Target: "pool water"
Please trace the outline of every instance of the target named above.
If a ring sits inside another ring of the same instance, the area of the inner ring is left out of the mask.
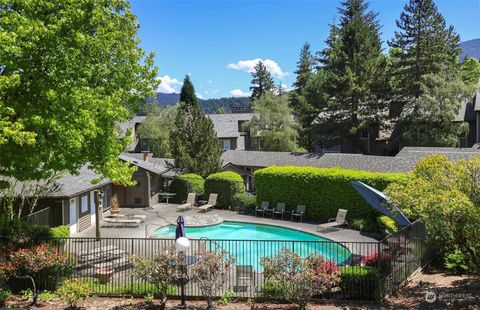
[[[287,248],[303,257],[305,257],[312,253],[321,255],[328,259],[340,264],[350,257],[350,253],[348,249],[330,240],[308,233],[297,230],[277,226],[238,222],[234,222],[226,221],[218,225],[199,227],[186,227],[186,237],[206,238],[213,241],[205,241],[213,248],[223,248],[236,258],[236,265],[251,265],[258,270],[262,270],[260,262],[262,257],[274,255],[283,248]],[[154,232],[156,237],[170,237],[175,236],[175,226],[166,226],[158,229]]]

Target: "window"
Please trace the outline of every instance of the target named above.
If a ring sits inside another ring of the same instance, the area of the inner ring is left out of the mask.
[[[368,140],[369,138],[369,131],[367,130],[363,130],[361,131],[360,132],[360,139]]]
[[[80,202],[81,208],[81,213],[86,213],[88,210],[88,194],[81,197],[81,204]]]
[[[225,150],[229,150],[231,149],[230,140],[228,139],[220,139],[219,141],[221,149],[225,151]]]

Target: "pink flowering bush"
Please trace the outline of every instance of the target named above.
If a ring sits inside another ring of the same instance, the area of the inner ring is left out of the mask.
[[[381,276],[384,277],[391,273],[394,258],[391,254],[380,252],[381,253],[374,252],[364,257],[363,257],[361,261],[362,265],[369,266],[376,268],[377,268]]]
[[[192,266],[192,270],[193,274],[191,279],[198,284],[203,296],[206,298],[207,304],[207,309],[212,309],[213,307],[212,301],[218,290],[220,290],[229,279],[230,273],[236,260],[230,256],[228,252],[224,251],[211,251],[205,250],[197,253],[198,262]]]
[[[270,257],[263,257],[261,261],[264,271],[266,282],[270,287],[274,287],[277,294],[291,302],[297,303],[300,309],[305,309],[308,302],[313,296],[324,293],[339,283],[338,267],[334,262],[330,261],[319,255],[312,254],[302,260],[302,257],[286,248],[284,248],[275,255]]]

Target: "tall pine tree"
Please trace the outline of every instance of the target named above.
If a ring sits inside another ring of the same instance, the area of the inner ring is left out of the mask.
[[[461,124],[452,122],[459,109],[462,98],[472,91],[471,87],[463,85],[458,58],[460,50],[458,46],[460,39],[452,26],[447,27],[444,17],[439,13],[436,4],[431,0],[410,0],[404,9],[396,23],[399,30],[395,32],[395,38],[389,43],[393,50],[392,73],[392,111],[394,116],[398,117],[397,125],[401,133],[401,141],[403,145],[444,146],[456,146],[459,141],[458,136],[466,129]]]
[[[289,104],[292,110],[299,122],[300,126],[300,136],[298,140],[299,144],[304,148],[309,151],[313,150],[312,127],[312,123],[318,113],[316,108],[305,97],[307,90],[307,88],[314,75],[315,59],[310,50],[310,45],[307,41],[301,49],[299,61],[297,62],[296,79],[294,83],[293,82],[294,91],[289,93]]]
[[[184,80],[180,96],[180,101],[175,120],[175,125],[170,134],[170,147],[172,156],[174,159],[174,169],[181,173],[196,173],[205,177],[220,170],[221,166],[221,152],[216,133],[213,126],[213,122],[202,113],[199,107],[193,86],[188,75],[187,75]]]
[[[388,42],[391,47],[399,49],[400,52],[394,54],[399,58],[393,71],[397,98],[405,103],[415,98],[419,98],[422,94],[423,76],[429,74],[438,74],[444,69],[456,69],[460,50],[459,45],[460,38],[452,26],[447,27],[444,17],[440,14],[433,0],[411,0],[405,6],[397,23],[399,30],[395,32],[394,39]]]
[[[382,50],[377,15],[368,9],[368,4],[362,0],[348,0],[343,2],[339,12],[341,16],[338,25],[332,25],[326,48],[321,54],[320,61],[322,66],[320,70],[322,75],[319,80],[323,82],[323,93],[317,102],[320,112],[316,124],[320,144],[324,147],[339,145],[345,146],[347,151],[367,153],[367,149],[360,139],[360,132],[381,126],[387,111],[387,105],[383,97],[386,92],[386,57],[382,54]]]
[[[270,73],[267,68],[260,60],[254,67],[254,72],[251,73],[252,77],[251,85],[250,89],[251,93],[251,98],[252,102],[267,93],[274,92],[275,90],[275,84],[273,79]]]

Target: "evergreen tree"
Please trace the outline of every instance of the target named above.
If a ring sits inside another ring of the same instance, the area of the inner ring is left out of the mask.
[[[424,80],[423,76],[429,74],[439,74],[446,68],[455,70],[458,62],[458,58],[460,50],[458,46],[460,39],[454,30],[453,26],[447,27],[444,17],[440,14],[433,0],[411,0],[405,6],[397,23],[399,30],[395,32],[394,39],[388,43],[393,48],[398,48],[401,52],[394,54],[399,58],[394,69],[395,87],[397,98],[405,103],[413,98],[419,98],[422,93],[422,84]]]
[[[170,147],[172,156],[174,160],[173,168],[180,173],[196,173],[205,177],[220,170],[221,166],[221,152],[217,136],[213,126],[213,122],[202,113],[198,104],[193,85],[187,75],[181,90],[180,98],[184,101],[179,103],[175,120],[175,125],[170,134]]]
[[[315,61],[314,56],[311,54],[309,42],[305,42],[300,53],[300,60],[297,62],[296,79],[293,85],[295,90],[289,93],[289,104],[298,120],[300,125],[300,131],[299,144],[304,148],[310,151],[313,149],[312,127],[312,123],[316,116],[318,111],[306,97],[307,88],[314,75],[314,69]]]
[[[469,85],[473,85],[475,86],[479,83],[480,79],[480,63],[477,59],[472,57],[465,60],[461,63],[461,74],[463,81]]]
[[[408,145],[453,146],[458,145],[458,135],[463,129],[458,123],[449,124],[457,113],[461,103],[461,99],[471,87],[461,87],[461,72],[458,64],[459,48],[459,37],[452,26],[447,27],[444,17],[439,13],[436,4],[431,0],[410,0],[404,9],[396,23],[399,30],[395,32],[394,38],[389,44],[392,48],[392,111],[393,116],[398,117],[398,125],[401,130],[402,144]]]
[[[332,25],[327,42],[328,46],[320,55],[320,61],[322,65],[318,82],[322,82],[322,91],[326,94],[321,94],[315,100],[320,112],[316,122],[316,128],[320,144],[324,147],[329,147],[335,145],[345,145],[353,152],[367,153],[367,149],[360,140],[360,133],[363,129],[368,131],[373,127],[382,126],[387,110],[387,105],[385,101],[386,89],[386,57],[382,54],[382,50],[378,24],[375,13],[368,10],[368,4],[362,0],[348,0],[343,2],[339,12],[341,16],[338,25]]]
[[[294,73],[296,74],[296,79],[293,84],[294,88],[297,92],[297,93],[301,94],[307,85],[308,81],[312,78],[314,66],[315,64],[315,60],[310,50],[310,44],[307,42],[305,42],[301,50],[300,54],[300,58],[297,64],[297,69]]]
[[[263,95],[267,93],[275,91],[275,84],[273,79],[270,73],[262,61],[259,61],[254,68],[255,71],[251,73],[252,77],[251,85],[250,89],[251,93],[251,100],[253,101],[257,99]]]

